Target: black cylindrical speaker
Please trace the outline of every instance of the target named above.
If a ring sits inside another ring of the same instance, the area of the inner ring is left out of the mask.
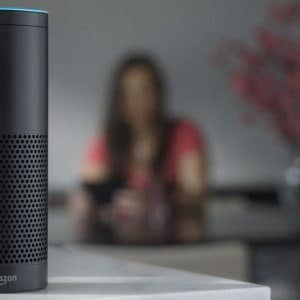
[[[0,293],[9,293],[41,289],[47,286],[47,241],[48,175],[48,15],[45,11],[17,8],[0,8]]]

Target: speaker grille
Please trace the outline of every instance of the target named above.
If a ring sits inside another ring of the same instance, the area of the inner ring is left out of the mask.
[[[47,259],[47,233],[48,167],[48,140],[47,135],[0,135],[0,264],[36,263]]]

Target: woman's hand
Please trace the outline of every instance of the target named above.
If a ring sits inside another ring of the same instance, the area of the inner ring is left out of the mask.
[[[182,157],[179,163],[178,182],[177,191],[175,197],[175,202],[176,214],[174,217],[174,237],[176,241],[183,242],[192,242],[204,238],[205,234],[204,220],[203,212],[205,196],[207,185],[206,161],[202,154],[197,152],[192,152]]]
[[[99,216],[99,209],[93,202],[88,193],[87,193],[82,190],[76,190],[70,195],[68,200],[68,204],[76,234],[76,238],[77,238],[81,241],[90,241],[96,237],[95,229],[95,224],[97,223]]]
[[[178,220],[175,224],[175,240],[177,241],[186,243],[193,242],[197,241],[204,238],[205,237],[205,233],[202,222],[194,218],[184,218],[180,220]]]
[[[147,228],[147,200],[145,195],[143,192],[131,190],[123,190],[116,193],[113,200],[112,207],[112,221],[116,236],[119,241],[124,242],[130,243],[135,242],[144,242],[146,237],[145,233]]]

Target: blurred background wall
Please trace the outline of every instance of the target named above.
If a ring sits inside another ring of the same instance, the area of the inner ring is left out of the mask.
[[[54,190],[69,187],[76,182],[80,164],[87,142],[97,131],[99,120],[103,120],[105,105],[105,91],[111,68],[121,56],[131,50],[143,50],[150,51],[159,58],[167,72],[171,90],[171,107],[173,111],[183,113],[203,126],[210,145],[211,169],[211,184],[217,187],[232,186],[270,185],[279,181],[289,158],[288,152],[276,137],[265,129],[246,127],[242,124],[237,100],[226,87],[223,75],[210,61],[211,51],[222,37],[239,38],[250,41],[253,30],[264,21],[264,11],[270,0],[243,1],[237,0],[163,0],[90,0],[86,1],[80,0],[15,0],[5,1],[1,0],[0,5],[10,5],[35,7],[49,10],[50,17],[50,188]]]

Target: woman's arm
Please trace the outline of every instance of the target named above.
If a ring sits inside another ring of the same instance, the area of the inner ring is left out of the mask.
[[[206,190],[206,162],[201,149],[189,152],[183,155],[178,162],[177,185],[175,188],[175,199],[165,202],[167,194],[160,193],[158,187],[145,190],[141,192],[127,190],[119,193],[119,197],[115,197],[115,211],[118,215],[115,231],[120,242],[132,243],[150,243],[163,242],[167,240],[168,233],[171,232],[171,239],[180,242],[187,242],[199,240],[204,236],[203,219],[202,213]],[[172,221],[169,224],[170,208],[167,203],[174,203],[171,216]]]
[[[203,212],[203,208],[207,186],[207,180],[206,161],[204,155],[199,151],[194,151],[186,154],[180,159],[178,166],[177,186],[175,198],[174,219],[174,230],[175,240],[180,241],[194,241],[203,237],[204,233],[204,222],[202,212]]]

